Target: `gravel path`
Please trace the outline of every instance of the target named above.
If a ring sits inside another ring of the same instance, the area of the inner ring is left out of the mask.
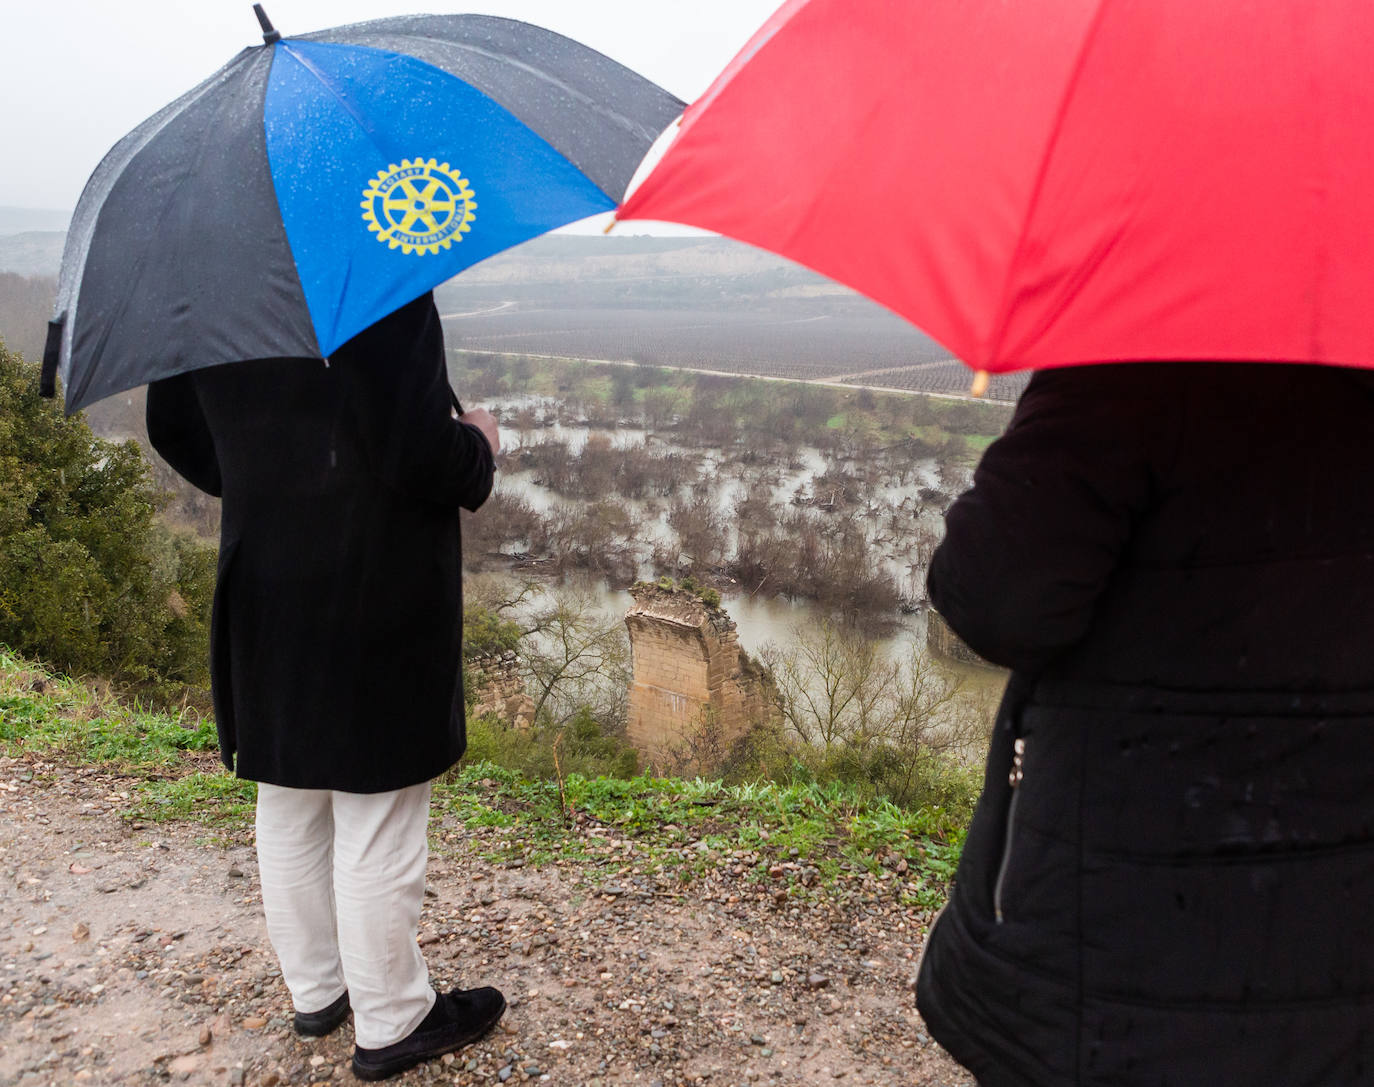
[[[972,1080],[928,1038],[914,1008],[911,982],[926,917],[885,900],[880,886],[850,896],[847,906],[802,902],[737,878],[729,856],[679,894],[660,890],[636,872],[633,843],[600,826],[583,831],[626,858],[610,884],[592,885],[577,864],[494,864],[481,858],[498,834],[436,814],[421,937],[437,986],[496,984],[512,1005],[497,1033],[460,1053],[426,1064],[392,1082],[408,1084],[552,1083],[565,1087],[608,1087],[620,1084],[850,1084],[937,1087],[973,1087]],[[350,1080],[351,1025],[320,1041],[297,1040],[289,1025],[290,1005],[264,932],[255,858],[247,831],[226,844],[196,823],[141,825],[125,817],[133,779],[27,759],[0,758],[0,1085],[175,1083],[263,1085]]]

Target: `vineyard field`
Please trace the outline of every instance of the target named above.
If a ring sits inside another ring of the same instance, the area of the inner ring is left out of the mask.
[[[755,311],[664,309],[552,308],[516,302],[496,305],[466,314],[445,314],[446,345],[455,350],[615,361],[809,381],[834,381],[904,390],[958,394],[969,390],[970,374],[947,350],[901,319],[877,307],[836,313],[807,314],[791,307],[763,308]],[[994,377],[991,397],[1013,401],[1025,385],[1024,375]]]

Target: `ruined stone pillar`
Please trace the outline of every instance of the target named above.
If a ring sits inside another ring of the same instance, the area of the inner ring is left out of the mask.
[[[650,760],[680,754],[709,718],[726,746],[740,737],[753,723],[777,716],[777,694],[767,673],[739,647],[736,625],[722,608],[707,605],[695,593],[642,582],[629,590],[635,602],[625,617],[633,656],[633,678],[629,696],[628,740]]]

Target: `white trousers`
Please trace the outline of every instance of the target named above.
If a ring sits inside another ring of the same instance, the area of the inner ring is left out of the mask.
[[[257,849],[268,933],[297,1012],[316,1012],[328,1006],[347,989],[353,1009],[356,1045],[371,1049],[389,1045],[409,1035],[425,1017],[436,999],[416,940],[424,891],[430,787],[428,783],[373,795],[258,784]]]

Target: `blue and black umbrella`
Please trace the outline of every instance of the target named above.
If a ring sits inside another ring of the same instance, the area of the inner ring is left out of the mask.
[[[681,101],[607,57],[551,31],[503,18],[467,15],[397,17],[283,39],[257,8],[266,44],[246,49],[212,77],[140,125],[109,152],[86,185],[69,230],[43,368],[45,391],[62,375],[69,413],[115,392],[178,373],[252,357],[324,357],[379,318],[488,256],[562,225],[615,207],[656,136],[682,111]]]

